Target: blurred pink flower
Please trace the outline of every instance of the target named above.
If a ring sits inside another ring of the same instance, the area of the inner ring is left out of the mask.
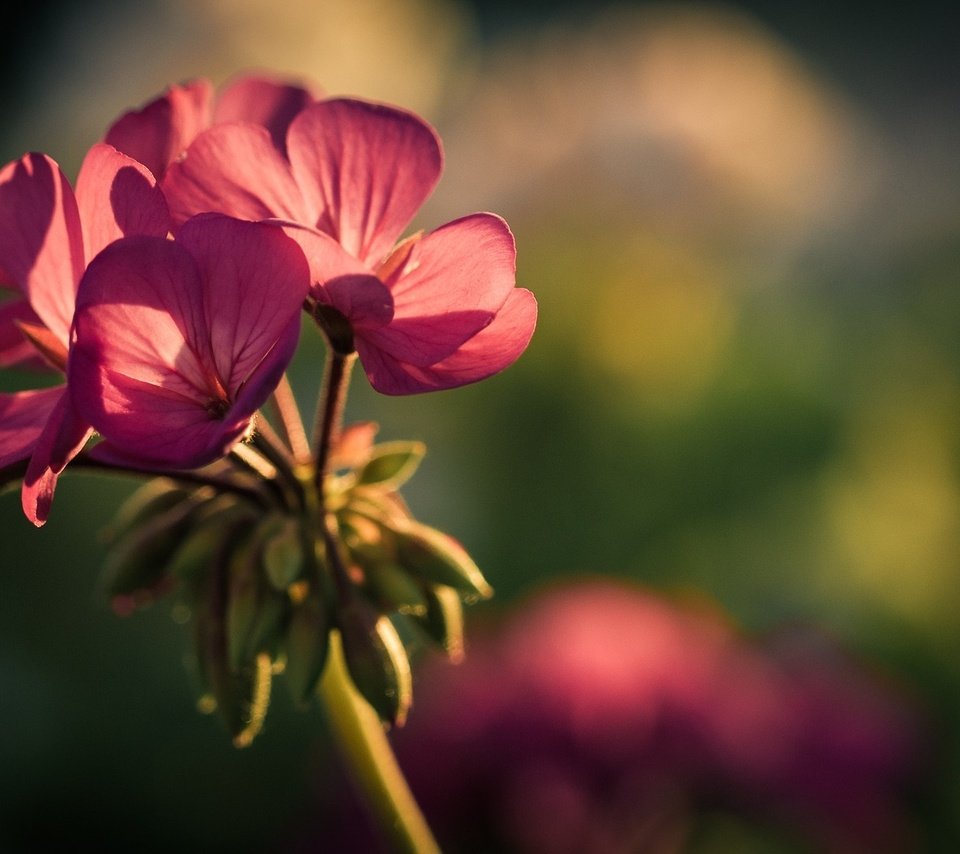
[[[143,164],[160,180],[171,162],[181,155],[200,132],[214,124],[225,122],[250,122],[266,128],[272,140],[281,152],[285,151],[285,139],[287,128],[296,114],[315,99],[317,95],[302,85],[289,83],[258,75],[246,75],[233,80],[216,93],[210,80],[198,79],[170,87],[160,96],[138,109],[129,111],[116,120],[107,131],[103,140]]]
[[[106,144],[97,144],[88,152],[78,175],[76,194],[54,160],[34,152],[6,165],[0,172],[0,269],[3,281],[14,287],[19,294],[0,308],[0,363],[13,364],[42,357],[48,366],[62,372],[66,368],[76,291],[88,262],[109,242],[126,234],[167,235],[169,228],[168,210],[154,179],[143,166]],[[47,519],[58,475],[88,439],[91,430],[75,410],[63,384],[55,387],[0,395],[0,468],[29,458],[22,489],[22,505],[27,517],[39,526]]]
[[[204,215],[184,223],[174,241],[150,237],[131,237],[113,243],[90,264],[79,289],[74,324],[74,342],[68,366],[69,387],[78,412],[101,433],[106,443],[96,450],[147,467],[194,468],[221,457],[246,431],[252,416],[274,389],[295,350],[300,328],[300,309],[309,287],[308,268],[298,245],[274,225],[244,222],[218,215]]]
[[[248,124],[220,124],[199,135],[165,175],[164,186],[175,222],[211,209],[247,220],[277,219],[289,224],[288,232],[302,244],[311,265],[314,299],[349,321],[349,347],[355,347],[373,387],[387,394],[405,394],[458,386],[491,376],[516,360],[528,344],[536,319],[536,301],[528,290],[515,288],[515,243],[504,220],[484,212],[460,218],[424,236],[417,234],[397,245],[400,236],[438,181],[442,168],[441,144],[434,130],[419,117],[399,109],[350,99],[327,99],[303,108],[289,125],[284,156],[264,129]]]
[[[743,640],[716,611],[680,607],[641,590],[604,580],[559,587],[527,602],[495,633],[474,633],[465,662],[455,668],[434,658],[418,673],[417,704],[406,728],[395,734],[396,750],[413,789],[446,850],[529,852],[533,854],[595,854],[683,851],[701,816],[726,812],[760,828],[779,827],[782,834],[837,852],[908,852],[913,842],[902,795],[920,758],[917,711],[891,688],[827,647],[796,646],[790,656]]]

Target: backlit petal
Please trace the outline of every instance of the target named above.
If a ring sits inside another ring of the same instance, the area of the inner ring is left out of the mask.
[[[31,454],[54,408],[64,392],[64,385],[51,388],[25,391],[8,394],[0,394],[0,468],[5,467],[16,461],[27,459]]]
[[[77,285],[84,268],[83,243],[79,216],[73,190],[55,162],[45,155],[32,153],[0,169],[0,267],[20,289],[44,324],[66,344],[72,318]]]
[[[61,393],[38,439],[23,480],[21,495],[22,507],[27,517],[37,526],[43,525],[49,514],[58,477],[68,463],[82,448],[92,433],[90,426],[74,407],[70,395]]]
[[[275,146],[282,152],[286,153],[286,134],[291,121],[304,108],[316,100],[316,95],[303,86],[285,83],[259,76],[244,76],[231,82],[219,93],[214,110],[214,124],[241,121],[262,125],[268,130]]]
[[[449,356],[491,322],[515,286],[515,246],[512,234],[503,219],[490,214],[473,214],[442,226],[413,244],[405,264],[393,271],[388,282],[394,302],[394,317],[389,326],[371,332],[366,341],[401,361],[425,368]]]
[[[349,99],[329,99],[304,109],[291,124],[287,142],[290,162],[312,218],[308,222],[338,240],[346,250],[365,263],[376,265],[384,258],[435,186],[442,170],[442,155],[439,138],[431,127],[415,115],[395,108]]]
[[[197,217],[183,226],[176,241],[192,254],[198,265],[203,286],[208,339],[218,375],[233,399],[293,319],[299,320],[300,310],[309,288],[309,269],[301,248],[276,225],[244,222],[221,216]]]
[[[304,227],[289,225],[283,230],[300,245],[310,265],[311,293],[318,301],[335,308],[348,319],[354,330],[379,327],[389,323],[393,316],[393,302],[389,289],[360,261],[347,253],[332,237]]]
[[[46,364],[43,360],[38,358],[37,350],[24,335],[20,329],[19,322],[37,325],[42,323],[25,299],[18,297],[0,304],[0,366],[23,365],[28,362],[30,367],[40,367]]]
[[[196,80],[185,84],[172,86],[162,95],[140,109],[130,111],[119,118],[107,132],[104,141],[144,165],[160,181],[168,165],[182,153],[197,135],[210,124],[213,93],[212,84],[206,80]]]
[[[274,145],[266,129],[252,124],[233,123],[217,125],[201,134],[189,148],[184,158],[171,165],[163,182],[163,189],[175,223],[180,224],[193,215],[206,212],[218,212],[242,219],[254,221],[276,217],[296,222],[303,222],[304,208],[301,194],[294,181],[288,162]]]
[[[106,245],[121,237],[141,234],[163,237],[168,233],[170,224],[167,206],[152,174],[141,164],[107,144],[101,143],[92,147],[85,158],[78,175],[76,186],[76,198],[82,225],[86,259],[90,260]]]
[[[515,288],[493,322],[464,344],[451,356],[433,365],[424,368],[381,358],[360,348],[360,356],[374,389],[386,394],[409,394],[457,387],[485,379],[501,371],[513,363],[526,348],[536,325],[537,305],[532,293],[525,289]],[[373,370],[366,363],[372,357]]]

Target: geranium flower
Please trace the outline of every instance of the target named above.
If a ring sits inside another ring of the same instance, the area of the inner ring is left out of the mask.
[[[309,286],[308,266],[298,245],[274,225],[243,222],[216,214],[194,218],[180,229],[175,242],[152,237],[131,237],[113,243],[91,263],[80,286],[74,323],[74,342],[68,366],[69,385],[77,410],[106,440],[97,450],[150,468],[190,468],[202,466],[223,455],[247,431],[251,418],[277,384],[295,349],[299,332],[301,306]]]
[[[19,295],[0,309],[0,340],[6,365],[41,356],[47,366],[63,373],[67,362],[76,291],[88,261],[109,242],[128,234],[167,235],[170,215],[154,178],[143,166],[106,144],[97,144],[88,152],[78,175],[76,194],[56,163],[44,154],[30,153],[0,169],[0,268],[4,282],[14,287]],[[38,526],[46,520],[58,475],[90,436],[90,428],[76,413],[62,384],[53,387],[0,395],[0,468],[29,459],[22,490],[23,511]]]
[[[207,79],[198,79],[170,87],[161,95],[140,108],[126,112],[110,126],[103,140],[147,166],[159,181],[170,164],[175,160],[201,131],[217,123],[238,121],[249,122],[265,127],[280,151],[285,151],[284,142],[288,126],[297,113],[317,98],[306,87],[255,75],[238,77],[216,94],[213,84]]]
[[[202,211],[215,210],[247,220],[278,219],[293,225],[289,231],[303,246],[311,265],[313,299],[348,321],[350,337],[373,387],[387,394],[403,394],[453,387],[483,379],[510,365],[526,347],[536,322],[536,301],[528,290],[515,288],[515,242],[504,220],[483,212],[459,219],[425,235],[417,234],[397,245],[397,241],[438,181],[442,168],[441,144],[433,128],[415,115],[395,108],[349,99],[330,99],[307,106],[290,122],[284,156],[263,128],[237,123],[220,124],[201,133],[167,172],[163,185],[176,223]]]

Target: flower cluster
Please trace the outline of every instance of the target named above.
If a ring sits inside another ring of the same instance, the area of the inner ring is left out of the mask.
[[[515,287],[515,244],[504,220],[482,212],[400,239],[441,175],[443,153],[436,132],[419,117],[398,108],[351,99],[322,97],[304,86],[246,76],[217,92],[207,80],[178,85],[114,122],[84,160],[74,187],[47,155],[30,153],[0,170],[0,282],[9,296],[0,306],[0,365],[57,371],[62,382],[0,395],[0,480],[22,483],[23,512],[38,526],[47,521],[58,477],[69,464],[158,477],[136,494],[117,522],[109,583],[118,606],[137,604],[178,582],[191,591],[199,662],[211,693],[241,742],[255,731],[264,679],[287,660],[298,697],[308,697],[319,677],[333,629],[358,688],[386,721],[401,721],[409,704],[409,666],[392,618],[409,617],[455,652],[460,599],[490,592],[474,564],[452,540],[416,522],[395,491],[423,454],[416,443],[374,445],[372,427],[340,431],[346,382],[357,356],[374,389],[387,394],[408,394],[450,388],[486,378],[516,361],[531,337],[538,312],[531,292]],[[309,441],[284,373],[298,345],[304,311],[324,336],[330,353],[314,438]]]

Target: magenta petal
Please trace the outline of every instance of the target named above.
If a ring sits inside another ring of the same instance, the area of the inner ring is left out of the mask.
[[[90,261],[104,246],[121,237],[140,234],[161,237],[167,236],[170,225],[167,205],[153,175],[141,164],[107,144],[101,143],[92,147],[85,158],[78,175],[76,187],[76,197],[82,225],[86,259]]]
[[[19,322],[35,325],[42,323],[25,299],[16,298],[0,305],[0,366],[22,365],[29,363],[38,367],[47,364],[40,359],[36,348],[24,335],[19,326]]]
[[[439,138],[431,127],[415,115],[395,108],[348,99],[329,99],[307,107],[291,123],[287,141],[291,166],[312,217],[306,222],[337,239],[347,251],[368,264],[376,265],[387,254],[437,183],[442,169],[442,155]]]
[[[287,328],[292,318],[299,320],[300,310],[309,288],[309,269],[302,250],[278,225],[245,222],[221,216],[208,216],[189,220],[179,231],[177,242],[191,252],[198,265],[203,285],[208,338],[217,372],[230,396],[235,396]]]
[[[395,395],[416,393],[457,387],[485,379],[501,371],[516,361],[526,348],[535,328],[537,315],[537,304],[532,292],[517,287],[511,294],[493,322],[464,344],[452,355],[433,365],[423,368],[384,358],[381,353],[370,353],[360,342],[358,349],[366,371],[374,388],[382,393]]]
[[[77,407],[119,453],[153,464],[185,469],[203,465],[222,455],[246,431],[251,413],[261,405],[286,366],[296,345],[300,308],[308,287],[308,267],[300,249],[278,226],[243,222],[212,215],[193,220],[184,225],[176,243],[152,238],[126,238],[107,247],[89,266],[79,293],[74,336],[68,367],[68,382]]]
[[[332,237],[301,226],[284,225],[285,232],[299,244],[310,266],[311,293],[320,302],[335,308],[348,319],[355,330],[380,327],[390,322],[393,316],[393,301],[389,289],[357,259],[350,255]]]
[[[68,384],[77,409],[106,439],[134,456],[185,465],[208,448],[222,424],[208,408],[222,395],[222,384],[215,372],[207,338],[202,282],[195,262],[187,251],[171,241],[147,237],[132,237],[115,242],[102,251],[89,266],[78,295],[74,340],[68,363]]]
[[[316,100],[316,96],[303,86],[287,84],[259,76],[246,76],[233,81],[221,91],[216,102],[213,120],[215,124],[240,121],[261,125],[267,129],[275,146],[282,152],[286,152],[286,136],[288,128],[294,117],[303,109]]]
[[[367,342],[400,361],[425,368],[449,356],[491,322],[515,286],[515,243],[509,228],[502,219],[490,214],[474,214],[446,224],[414,243],[405,264],[393,272],[387,282],[394,300],[394,317],[390,325],[367,334]]]
[[[43,154],[28,154],[0,169],[0,268],[22,292],[45,325],[66,345],[73,313],[76,289],[84,268],[83,242],[79,216],[73,190],[55,162]]]
[[[54,408],[64,393],[64,385],[51,388],[25,391],[8,394],[0,394],[0,468],[5,467],[17,461],[27,459],[31,454]]]
[[[206,212],[218,212],[242,219],[256,221],[274,217],[302,223],[304,208],[302,197],[294,181],[288,162],[273,144],[266,129],[252,124],[234,123],[218,125],[200,134],[189,148],[184,158],[171,165],[163,182],[163,189],[175,223],[180,224],[193,215]]]
[[[44,524],[49,514],[58,477],[68,463],[82,448],[92,433],[90,426],[75,409],[69,394],[64,394],[61,386],[57,389],[60,393],[47,422],[40,435],[24,476],[21,493],[22,507],[27,518],[39,527]]]
[[[159,181],[170,163],[183,152],[196,136],[210,124],[213,87],[208,80],[196,80],[180,86],[172,86],[161,96],[140,109],[128,112],[118,119],[107,132],[104,141],[145,166]]]

